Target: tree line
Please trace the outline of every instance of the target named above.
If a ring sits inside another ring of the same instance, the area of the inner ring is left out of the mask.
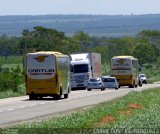
[[[137,58],[138,58],[141,65],[146,63],[151,64],[155,63],[160,65],[160,31],[156,30],[144,30],[138,33],[135,37],[127,36],[119,38],[112,38],[102,37],[90,36],[86,33],[82,31],[76,32],[73,36],[69,37],[65,35],[65,33],[61,31],[57,31],[56,29],[46,28],[41,26],[37,26],[32,29],[33,30],[24,29],[22,32],[22,36],[18,37],[16,37],[12,36],[12,37],[4,35],[0,37],[0,56],[4,56],[5,57],[13,55],[22,55],[22,56],[29,52],[44,51],[59,51],[66,54],[74,53],[79,52],[96,52],[101,53],[102,57],[102,62],[105,63],[109,63],[111,57],[119,55],[132,55]]]

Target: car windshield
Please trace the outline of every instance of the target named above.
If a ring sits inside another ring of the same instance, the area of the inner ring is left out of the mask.
[[[113,78],[103,78],[103,82],[115,82],[115,79]]]
[[[73,73],[85,73],[89,71],[89,69],[88,64],[83,64],[79,65],[76,65],[72,66],[72,67],[71,69]]]
[[[98,78],[94,78],[90,79],[90,82],[99,82],[101,80]]]
[[[140,77],[146,77],[145,74],[140,74]]]

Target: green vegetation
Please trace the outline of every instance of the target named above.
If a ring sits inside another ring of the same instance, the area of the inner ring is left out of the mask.
[[[0,65],[5,64],[22,64],[23,62],[23,56],[1,56],[0,59]]]
[[[24,87],[24,76],[21,68],[20,67],[20,66],[15,67],[17,68],[13,68],[5,69],[3,68],[2,72],[0,74],[0,98],[4,98],[16,96],[24,95],[25,92]]]
[[[159,73],[160,75],[160,70],[156,68],[158,67],[154,66],[149,66],[149,67],[144,65],[142,68],[141,72],[139,73],[143,73],[146,74],[147,78],[147,82],[150,83],[157,82],[155,81],[160,81],[160,77]]]
[[[101,53],[102,61],[102,75],[109,75],[110,70],[109,65],[110,67],[110,60],[113,56],[124,55],[131,55],[138,58],[140,66],[142,67],[142,73],[146,73],[146,74],[149,79],[149,83],[160,80],[159,74],[160,68],[159,69],[160,61],[160,49],[159,45],[160,41],[160,31],[156,30],[145,30],[138,33],[137,32],[137,36],[133,37],[110,38],[104,37],[90,37],[88,34],[81,31],[76,32],[73,36],[67,37],[64,32],[59,31],[55,29],[47,28],[41,26],[37,26],[32,29],[24,29],[22,32],[22,36],[18,37],[8,36],[4,35],[0,37],[0,67],[1,65],[0,74],[0,91],[7,92],[10,90],[17,93],[17,87],[22,84],[24,84],[24,77],[23,72],[18,70],[22,70],[23,56],[30,52],[41,51],[59,51],[66,54],[74,53],[79,52],[94,52]],[[19,69],[15,72],[17,64]],[[6,67],[9,70],[5,70]]]
[[[20,85],[17,87],[17,91],[13,91],[12,88],[8,90],[2,91],[0,91],[0,99],[4,98],[15,97],[25,95],[25,89],[23,83],[22,85]]]
[[[78,52],[96,52],[101,53],[102,57],[102,63],[104,64],[108,64],[110,63],[110,59],[114,56],[123,55],[131,55],[139,59],[139,63],[140,65],[147,64],[152,64],[156,65],[160,64],[160,52],[159,54],[160,49],[159,45],[160,41],[160,31],[156,30],[151,31],[149,30],[145,30],[138,33],[136,37],[124,37],[118,38],[96,37],[91,37],[86,33],[82,31],[77,32],[71,37],[67,37],[64,32],[58,31],[55,29],[45,28],[41,26],[37,26],[30,30],[26,29],[22,31],[22,36],[17,38],[18,37],[10,37],[4,36],[0,37],[0,56],[3,57],[3,61],[0,57],[0,64],[1,64],[7,61],[8,56],[18,56],[20,57],[15,60],[11,61],[10,64],[14,61],[16,62],[13,64],[17,64],[19,62],[23,63],[22,62],[22,55],[24,55],[29,52],[42,51],[60,51],[60,52],[68,54]]]
[[[160,114],[159,107],[160,109],[160,89],[154,89],[152,90],[148,90],[141,92],[132,92],[130,93],[126,96],[120,99],[114,100],[110,102],[99,104],[95,106],[94,107],[79,111],[63,117],[59,117],[52,118],[48,120],[44,120],[37,122],[33,122],[12,127],[15,128],[41,128],[45,129],[58,128],[118,128],[124,128],[128,129],[141,128],[159,128],[160,126],[160,116],[156,116]]]

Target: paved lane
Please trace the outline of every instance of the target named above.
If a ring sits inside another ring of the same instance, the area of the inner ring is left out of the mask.
[[[150,88],[160,87],[160,84],[146,84],[148,85],[143,85],[143,87],[133,88],[122,87],[118,90],[110,89],[106,89],[105,91],[97,90],[96,89],[91,91],[83,90],[76,91],[72,91],[68,99],[64,99],[60,100],[57,101],[50,98],[46,98],[42,100],[36,100],[32,101],[28,100],[28,96],[18,97],[5,99],[1,99],[0,102],[0,126],[5,124],[9,124],[12,123],[29,119],[31,119],[43,116],[48,115],[54,114],[71,110],[78,108],[96,104],[106,101],[121,97],[127,94],[132,91],[141,91]]]

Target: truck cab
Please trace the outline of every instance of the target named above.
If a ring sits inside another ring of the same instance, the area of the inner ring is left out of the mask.
[[[89,79],[91,76],[91,67],[89,61],[85,60],[81,61],[77,61],[79,62],[75,61],[71,61],[71,87],[74,88],[80,88],[85,89],[87,85],[87,83]]]
[[[70,58],[71,74],[71,87],[72,89],[77,88],[86,89],[86,86],[87,88],[89,78],[96,77],[100,77],[101,75],[101,55],[98,53],[79,53],[75,54],[70,54]]]

